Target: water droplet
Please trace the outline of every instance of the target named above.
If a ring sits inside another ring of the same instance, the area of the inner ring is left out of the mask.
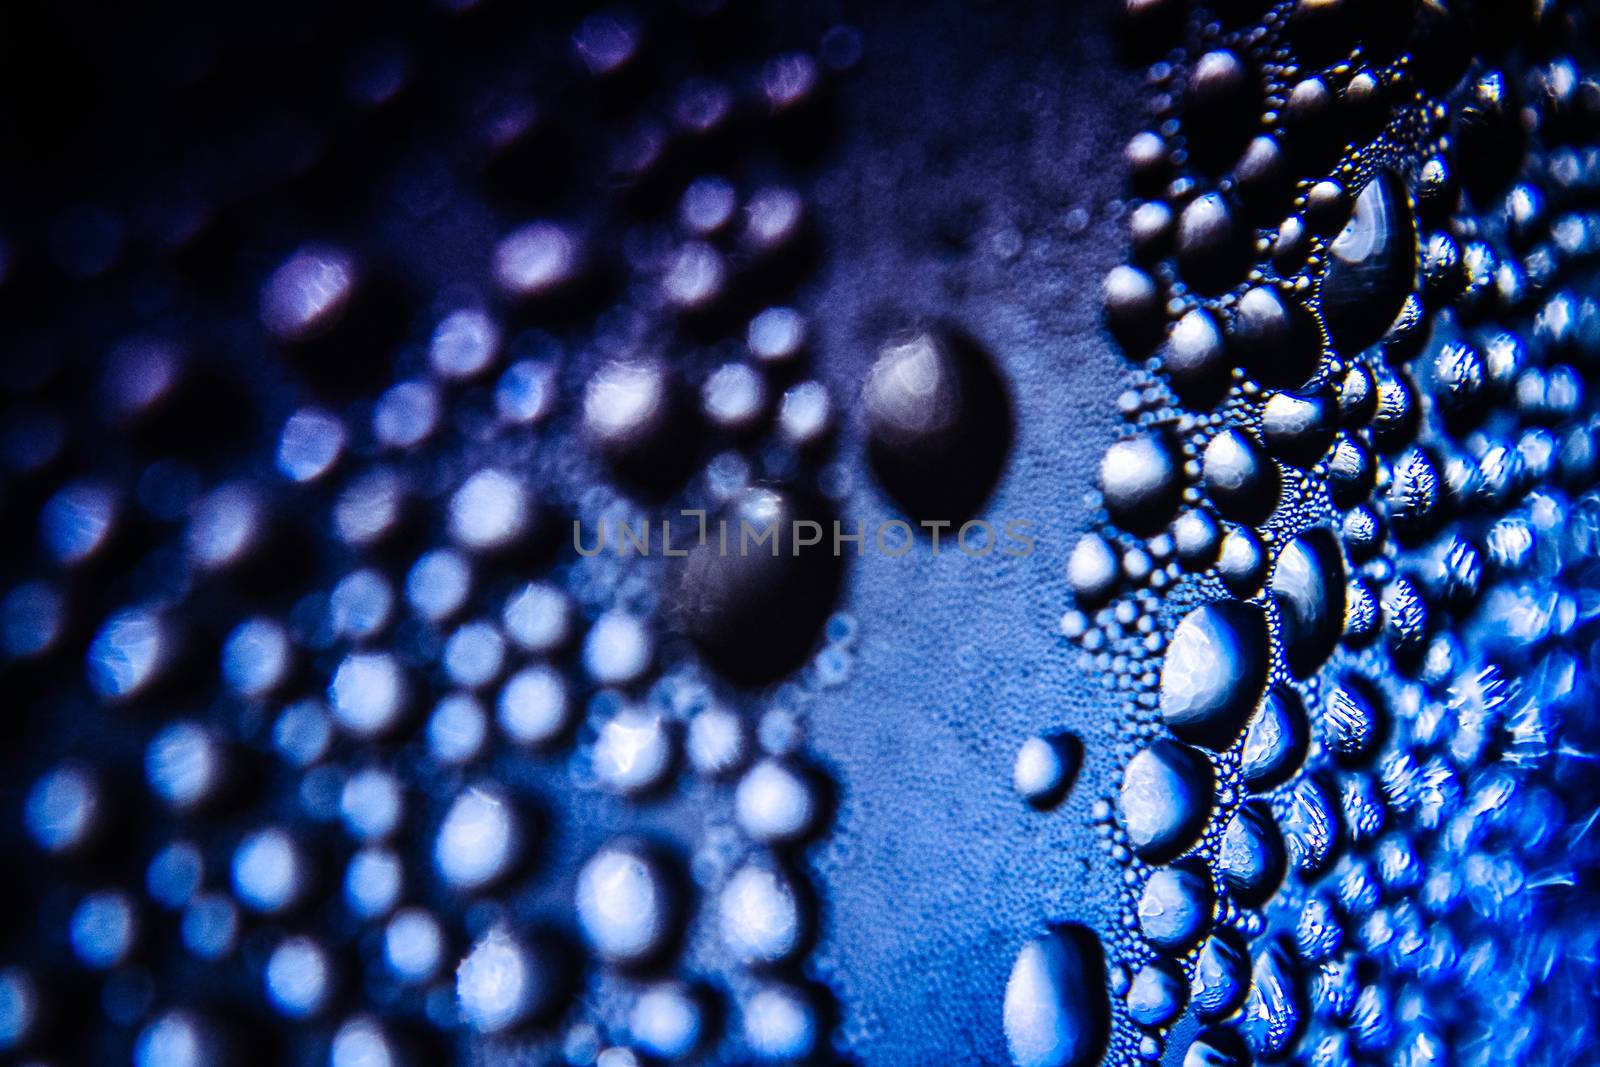
[[[1334,535],[1326,529],[1318,528],[1298,534],[1278,555],[1269,584],[1270,589],[1279,607],[1282,643],[1287,664],[1296,677],[1304,678],[1314,673],[1333,651],[1343,630],[1345,610],[1344,595],[1345,584],[1343,559]]]
[[[1181,1067],[1246,1067],[1250,1062],[1249,1052],[1244,1042],[1234,1031],[1224,1028],[1212,1028],[1201,1031],[1193,1040],[1184,1055]]]
[[[1197,292],[1210,295],[1225,292],[1242,279],[1249,265],[1252,251],[1249,232],[1237,219],[1228,201],[1219,193],[1203,193],[1187,204],[1179,215],[1175,246],[1179,269],[1186,283]]]
[[[834,516],[822,501],[790,490],[764,486],[741,490],[710,523],[705,539],[689,548],[676,573],[677,615],[686,633],[717,670],[733,681],[753,685],[771,681],[801,665],[810,654],[829,614],[833,611],[843,573],[843,551],[834,551]]]
[[[636,844],[612,844],[605,846],[586,862],[578,874],[575,902],[576,917],[587,942],[602,958],[615,963],[636,964],[657,956],[677,931],[677,895],[658,858]]]
[[[1194,844],[1212,809],[1214,773],[1208,761],[1197,752],[1173,741],[1161,740],[1135,754],[1124,771],[1120,792],[1121,809],[1131,845],[1141,857],[1154,861],[1175,856]]]
[[[1176,389],[1185,401],[1201,408],[1210,408],[1219,398],[1227,386],[1229,362],[1223,333],[1213,315],[1202,307],[1185,313],[1171,328],[1162,355],[1162,364]]]
[[[1210,924],[1213,898],[1209,876],[1200,868],[1179,865],[1155,870],[1150,875],[1140,896],[1137,911],[1140,928],[1147,939],[1159,949],[1171,953],[1182,952],[1196,942]]]
[[[789,876],[770,862],[757,859],[744,864],[729,877],[718,896],[717,911],[722,941],[735,958],[749,965],[772,965],[790,958],[799,950],[806,935],[806,917],[798,889]]]
[[[1154,1028],[1163,1026],[1174,1019],[1183,1006],[1185,992],[1183,980],[1169,965],[1157,961],[1143,966],[1134,976],[1125,999],[1129,1016],[1137,1025]]]
[[[488,886],[506,875],[519,857],[523,843],[520,825],[509,799],[493,788],[485,786],[466,790],[455,799],[442,821],[434,841],[433,856],[439,872],[452,887],[466,891],[474,891]]]
[[[1339,830],[1334,806],[1325,788],[1316,777],[1306,777],[1297,782],[1281,809],[1281,825],[1288,854],[1295,868],[1308,878],[1324,872],[1332,860],[1339,842]]]
[[[1177,626],[1163,663],[1160,681],[1160,709],[1167,726],[1183,739],[1219,750],[1228,747],[1238,735],[1264,689],[1269,669],[1267,623],[1259,607],[1235,601],[1220,601],[1192,610]]]
[[[1179,503],[1181,488],[1178,466],[1166,441],[1152,435],[1142,435],[1116,442],[1107,449],[1100,465],[1100,482],[1106,506],[1114,521],[1132,533],[1154,533],[1172,519]]]
[[[1060,928],[1023,946],[1017,957],[1006,986],[1002,1023],[1014,1067],[1086,1067],[1097,1062],[1109,1036],[1110,1022],[1103,953],[1093,933],[1080,925]]]
[[[1249,981],[1249,961],[1243,949],[1231,934],[1221,931],[1208,938],[1201,948],[1196,959],[1191,987],[1191,999],[1201,1018],[1220,1018],[1232,1012],[1243,1001]]]
[[[1013,786],[1022,797],[1035,807],[1046,808],[1059,803],[1073,784],[1082,761],[1082,744],[1074,735],[1064,733],[1031,738],[1020,746],[1013,765]]]
[[[456,975],[456,995],[462,1020],[477,1033],[497,1033],[511,1028],[525,1021],[548,1005],[553,989],[548,963],[504,929],[496,927],[477,942],[459,965]]]
[[[1280,686],[1269,692],[1246,731],[1240,758],[1240,771],[1248,787],[1255,792],[1267,792],[1289,780],[1299,769],[1306,756],[1310,737],[1308,718],[1301,697],[1291,689]]]
[[[1274,939],[1253,958],[1251,986],[1244,1007],[1239,1029],[1255,1054],[1264,1059],[1274,1059],[1288,1052],[1303,1026],[1305,1009],[1303,996],[1289,949],[1280,939]]]
[[[1230,427],[1213,437],[1204,450],[1202,461],[1202,479],[1208,494],[1223,518],[1253,525],[1261,525],[1278,506],[1281,490],[1281,481],[1277,467],[1264,453],[1254,437],[1239,429]]]
[[[872,367],[862,393],[871,464],[890,496],[914,518],[960,521],[973,516],[992,490],[1011,444],[1011,408],[1004,385],[987,353],[975,341],[950,327],[942,327],[887,344]]]
[[[1067,579],[1077,602],[1087,608],[1093,608],[1103,603],[1115,589],[1122,576],[1120,561],[1111,544],[1104,538],[1096,534],[1085,534],[1076,544],[1067,562]]]
[[[818,813],[818,802],[812,785],[796,770],[775,758],[757,762],[741,779],[735,792],[735,818],[741,830],[754,841],[770,844],[791,842],[800,839],[813,829]]]
[[[1240,807],[1224,829],[1217,853],[1218,870],[1236,897],[1246,905],[1258,905],[1269,899],[1281,882],[1285,868],[1284,840],[1270,811],[1262,801],[1250,801]]]
[[[1381,700],[1368,684],[1353,676],[1347,676],[1327,696],[1320,721],[1324,742],[1337,759],[1348,765],[1358,765],[1376,751],[1385,731]]]
[[[1299,389],[1303,387],[1317,370],[1321,355],[1321,345],[1315,322],[1301,305],[1269,286],[1257,286],[1247,291],[1240,299],[1229,330],[1230,349],[1254,379],[1263,385],[1275,388]]]
[[[1304,393],[1277,391],[1269,398],[1262,411],[1262,438],[1268,452],[1279,459],[1303,469],[1311,468],[1326,452],[1334,438],[1338,408],[1330,390],[1325,387]]]

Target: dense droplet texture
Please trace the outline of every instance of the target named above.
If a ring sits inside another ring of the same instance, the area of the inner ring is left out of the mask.
[[[1600,477],[1600,81],[1580,0],[1130,0],[1045,11],[947,0],[926,14],[874,8],[860,30],[821,8],[712,0],[579,11],[445,0],[382,23],[283,7],[257,28],[224,16],[166,19],[145,39],[50,8],[9,66],[69,117],[23,106],[8,131],[23,194],[0,241],[0,466],[9,575],[0,606],[16,842],[0,1000],[0,1056],[25,1063],[417,1065],[454,1059],[622,1067],[669,1062],[1010,1063],[1007,1037],[1033,1034],[1035,1058],[1133,1063],[1564,1067],[1593,1058],[1596,693]],[[1062,919],[1089,924],[1048,935],[1093,962],[1020,1027],[995,970]],[[1237,649],[1197,653],[1198,610],[1233,598],[1263,621],[1265,673],[1233,707]],[[970,329],[1014,416],[1012,449],[972,419],[948,321]],[[945,518],[968,486],[998,550],[895,518]],[[1221,700],[1216,751],[1170,717],[1176,692]],[[802,524],[747,540],[733,518],[764,489]],[[1191,808],[1206,814],[1172,855],[1149,850]],[[1010,521],[1032,522],[1033,552],[1011,556]],[[1152,785],[1150,805],[1123,805],[1123,776]],[[1004,454],[983,479],[963,468],[987,449]],[[1119,20],[1126,70],[1099,35]],[[621,525],[651,546],[615,551]]]
[[[1281,480],[1276,466],[1266,455],[1253,437],[1239,429],[1228,428],[1207,443],[1202,462],[1202,476],[1207,492],[1223,517],[1258,526],[1276,509],[1280,498]]]
[[[1159,436],[1141,435],[1117,442],[1108,448],[1100,463],[1100,483],[1106,506],[1114,521],[1133,533],[1153,533],[1166,524],[1176,511],[1181,492],[1180,473],[1169,444]]]
[[[1315,324],[1303,306],[1269,286],[1257,286],[1247,291],[1240,299],[1229,327],[1229,348],[1253,379],[1270,388],[1302,389],[1316,371],[1321,357],[1321,347]]]
[[[1345,612],[1344,594],[1345,578],[1343,559],[1337,541],[1331,531],[1319,527],[1297,535],[1278,554],[1269,583],[1269,588],[1279,608],[1281,642],[1289,669],[1298,678],[1308,677],[1321,667],[1333,651],[1342,632]]]
[[[1178,625],[1163,661],[1160,680],[1160,710],[1167,726],[1184,739],[1218,749],[1225,748],[1238,736],[1265,687],[1269,666],[1268,630],[1265,617],[1257,606],[1235,601],[1220,601],[1193,610]]]
[[[1199,753],[1173,741],[1161,740],[1133,755],[1123,773],[1120,791],[1120,807],[1131,845],[1141,857],[1154,861],[1174,857],[1193,845],[1212,810],[1214,774],[1210,765]]]
[[[1291,689],[1281,686],[1274,688],[1267,694],[1246,730],[1240,757],[1240,772],[1247,785],[1255,792],[1269,791],[1286,782],[1300,767],[1305,757],[1310,738],[1309,723],[1302,699]]]
[[[991,492],[1009,450],[1012,430],[1009,398],[991,358],[973,339],[950,327],[940,327],[886,344],[870,370],[862,394],[871,462],[886,492],[914,519],[962,521],[974,514]]]
[[[1109,1036],[1110,1016],[1102,951],[1093,933],[1083,926],[1062,927],[1024,945],[1016,958],[1006,985],[1003,1007],[1003,1028],[1014,1067],[1087,1067],[1098,1062]]]
[[[773,487],[756,487],[742,490],[710,523],[702,543],[691,530],[684,533],[688,555],[678,562],[675,581],[677,615],[684,631],[727,677],[746,684],[766,682],[796,667],[810,652],[837,597],[845,556],[835,550],[833,517],[822,502],[795,491]]]

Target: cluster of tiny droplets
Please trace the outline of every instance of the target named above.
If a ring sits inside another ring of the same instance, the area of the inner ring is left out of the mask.
[[[1179,1020],[1199,1020],[1182,1062],[1592,1063],[1593,866],[1590,713],[1599,418],[1587,390],[1600,361],[1600,301],[1590,294],[1600,242],[1600,67],[1573,51],[1590,26],[1574,5],[1366,4],[1344,0],[1210,5],[1128,0],[1129,39],[1160,54],[1150,71],[1153,127],[1129,144],[1131,262],[1106,279],[1106,323],[1136,368],[1119,406],[1127,427],[1101,464],[1100,524],[1072,552],[1064,633],[1122,701],[1121,792],[1095,803],[1093,821],[1124,876],[1122,928],[1104,932],[1109,1011],[1081,994],[1052,1018],[1006,1017],[1013,1058],[1022,1065],[1158,1059]],[[1019,956],[1011,987],[1031,992],[1076,980],[1084,951],[1051,934]]]

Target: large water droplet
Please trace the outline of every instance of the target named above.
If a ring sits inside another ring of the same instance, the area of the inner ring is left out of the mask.
[[[657,955],[676,931],[677,896],[658,859],[641,846],[626,843],[609,845],[601,849],[580,870],[576,889],[575,910],[582,933],[591,947],[605,960],[629,964],[643,961]]]
[[[1373,178],[1357,197],[1350,220],[1329,247],[1329,265],[1321,285],[1321,303],[1330,339],[1339,352],[1350,357],[1381,339],[1398,314],[1413,285],[1417,263],[1417,243],[1415,223],[1403,184],[1392,172],[1384,171]]]
[[[1250,1062],[1249,1050],[1237,1033],[1224,1027],[1217,1027],[1201,1031],[1194,1039],[1185,1053],[1181,1067],[1246,1067]]]
[[[1221,194],[1214,192],[1195,197],[1179,215],[1175,245],[1180,273],[1191,288],[1200,293],[1216,294],[1226,291],[1242,278],[1248,268],[1252,250],[1247,229],[1238,221],[1230,204]]]
[[[1236,601],[1222,601],[1201,606],[1188,614],[1177,627],[1163,664],[1160,683],[1160,708],[1167,726],[1184,739],[1218,749],[1225,748],[1236,738],[1264,689],[1268,671],[1268,645],[1266,620],[1258,606]]]
[[[1332,442],[1336,427],[1337,405],[1331,390],[1325,386],[1304,393],[1276,392],[1268,400],[1262,412],[1262,437],[1267,450],[1277,458],[1301,468],[1309,468],[1325,453]]]
[[[1246,905],[1258,905],[1269,899],[1281,881],[1286,866],[1283,838],[1271,813],[1263,801],[1250,801],[1239,808],[1224,830],[1217,854],[1217,867],[1236,898]]]
[[[1267,457],[1253,436],[1237,428],[1229,428],[1216,435],[1207,445],[1203,455],[1202,476],[1206,490],[1222,516],[1244,524],[1258,525],[1264,522],[1278,506],[1281,494],[1281,479],[1276,464]]]
[[[1141,894],[1137,909],[1140,928],[1148,940],[1159,949],[1169,952],[1180,952],[1189,947],[1205,931],[1211,919],[1213,896],[1209,878],[1203,869],[1191,869],[1185,865],[1158,869],[1151,874]]]
[[[1358,764],[1373,754],[1381,742],[1385,726],[1381,700],[1368,684],[1353,676],[1346,676],[1339,687],[1333,690],[1326,699],[1321,722],[1324,743],[1341,763]]]
[[[1103,953],[1093,933],[1082,926],[1066,926],[1026,944],[1019,953],[1006,986],[1003,1009],[1003,1028],[1015,1067],[1087,1067],[1099,1059],[1109,1033],[1109,1001],[1105,982]]]
[[[1302,958],[1311,963],[1319,963],[1329,959],[1343,947],[1344,931],[1342,922],[1331,899],[1325,895],[1318,895],[1310,898],[1305,902],[1297,919],[1294,934],[1296,944]]]
[[[1269,586],[1280,608],[1281,634],[1287,663],[1292,673],[1301,678],[1311,675],[1324,663],[1335,647],[1343,629],[1345,612],[1343,559],[1331,531],[1319,528],[1297,535],[1279,554]]]
[[[1178,465],[1168,444],[1162,437],[1142,435],[1113,443],[1104,454],[1100,467],[1100,481],[1106,507],[1116,523],[1131,532],[1143,534],[1156,532],[1172,518],[1179,504],[1181,488]]]
[[[1276,288],[1264,285],[1252,288],[1241,297],[1229,327],[1229,348],[1256,381],[1271,387],[1295,389],[1303,387],[1316,371],[1321,357],[1321,341],[1314,320],[1298,302],[1281,294]]]
[[[1282,808],[1280,824],[1289,856],[1295,868],[1308,877],[1324,872],[1334,856],[1339,840],[1339,829],[1334,806],[1325,787],[1314,777],[1307,777],[1297,782]]]
[[[1142,967],[1134,977],[1126,997],[1129,1016],[1138,1025],[1151,1028],[1163,1026],[1172,1020],[1182,1008],[1185,990],[1181,978],[1169,964],[1153,962]]]
[[[1199,407],[1210,407],[1226,389],[1229,368],[1225,340],[1215,317],[1203,308],[1196,308],[1183,315],[1170,330],[1162,356],[1162,364],[1176,389],[1186,402]]]
[[[1240,1023],[1240,1032],[1258,1058],[1275,1059],[1288,1051],[1303,1025],[1304,1003],[1289,948],[1276,938],[1256,955],[1253,962],[1253,978]]]
[[[862,395],[869,437],[869,457],[886,491],[914,518],[960,521],[971,516],[988,496],[1002,467],[1011,440],[1011,418],[1004,386],[987,353],[967,336],[944,326],[886,345],[872,368]]]
[[[1306,754],[1309,742],[1309,725],[1303,703],[1294,690],[1279,686],[1269,693],[1246,731],[1240,761],[1241,773],[1248,787],[1255,792],[1266,792],[1284,783],[1298,770]]]
[[[1210,764],[1199,753],[1173,741],[1161,740],[1134,755],[1125,769],[1120,792],[1121,809],[1131,845],[1142,858],[1156,862],[1176,856],[1195,842],[1212,807],[1214,777]]]
[[[832,516],[824,503],[789,489],[754,487],[742,491],[712,523],[681,562],[677,574],[677,608],[684,630],[719,671],[736,682],[758,684],[777,678],[804,662],[836,600],[844,559],[833,550]]]
[[[1232,1012],[1242,1002],[1249,980],[1249,962],[1244,950],[1233,935],[1224,930],[1207,939],[1201,948],[1196,961],[1191,987],[1191,998],[1201,1018],[1219,1018]]]

